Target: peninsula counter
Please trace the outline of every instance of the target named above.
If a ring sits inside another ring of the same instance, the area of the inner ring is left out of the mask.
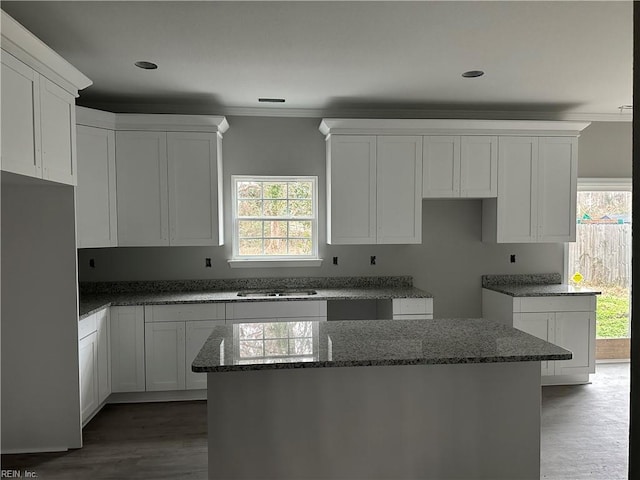
[[[209,478],[348,479],[411,479],[482,478],[493,479],[540,478],[540,361],[571,359],[571,352],[512,328],[483,318],[392,321],[274,322],[217,326],[192,364],[192,371],[208,374]]]

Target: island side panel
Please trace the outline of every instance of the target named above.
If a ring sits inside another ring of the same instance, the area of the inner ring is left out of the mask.
[[[510,363],[287,369],[216,373],[208,373],[209,478],[260,479],[342,478],[395,479],[433,478],[540,479],[540,362],[514,362]]]

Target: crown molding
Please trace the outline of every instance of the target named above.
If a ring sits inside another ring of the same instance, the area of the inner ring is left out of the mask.
[[[572,136],[577,137],[591,122],[519,120],[431,119],[365,119],[343,118],[326,118],[321,121],[319,129],[324,135],[341,134],[398,135],[528,135]]]
[[[5,12],[0,10],[1,15],[0,42],[2,49],[49,79],[77,97],[78,91],[92,85],[92,81]]]

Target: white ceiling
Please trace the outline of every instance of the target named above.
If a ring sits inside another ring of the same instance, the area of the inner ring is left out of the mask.
[[[475,1],[415,2],[205,2],[20,2],[2,1],[2,8],[95,82],[82,92],[78,103],[118,111],[161,111],[185,113],[240,114],[403,116],[485,116],[521,118],[630,119],[629,114],[621,116],[618,107],[632,103],[633,9],[632,1],[502,2]],[[132,64],[139,59],[158,63],[159,69],[145,72]],[[282,97],[287,101],[279,106],[260,104],[257,97]],[[487,74],[477,79],[461,78],[462,71],[481,68]]]

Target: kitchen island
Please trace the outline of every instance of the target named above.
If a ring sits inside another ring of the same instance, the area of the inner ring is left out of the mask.
[[[512,328],[486,319],[439,319],[435,320],[241,323],[216,327],[191,366],[193,371],[208,374],[209,478],[348,479],[484,478],[491,479],[540,478],[540,361],[571,359],[571,352]]]

